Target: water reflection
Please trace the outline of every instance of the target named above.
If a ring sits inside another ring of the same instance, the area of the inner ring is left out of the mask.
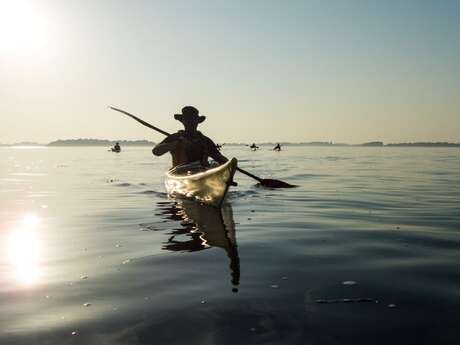
[[[6,250],[7,256],[10,266],[11,272],[15,280],[20,283],[26,285],[30,285],[37,282],[41,275],[40,258],[41,260],[41,247],[38,234],[40,226],[41,220],[37,215],[31,214],[25,214],[18,222],[8,237]]]
[[[163,244],[162,249],[172,251],[184,251],[193,252],[207,249],[213,247],[218,247],[225,250],[230,261],[230,266],[231,281],[233,285],[233,291],[238,292],[237,288],[240,278],[240,266],[236,240],[235,225],[233,218],[233,211],[231,205],[227,204],[218,209],[192,201],[184,200],[173,202],[162,202],[158,203],[160,211],[159,215],[164,219],[171,220],[179,222],[181,226],[169,232],[170,237]],[[186,235],[186,240],[182,239],[180,235]]]

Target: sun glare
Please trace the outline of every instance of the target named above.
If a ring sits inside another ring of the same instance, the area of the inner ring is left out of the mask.
[[[25,226],[30,227],[37,227],[40,221],[40,219],[37,215],[33,214],[27,214],[22,218],[22,222]]]
[[[29,285],[35,283],[39,279],[41,270],[40,265],[41,252],[40,247],[40,242],[38,238],[38,234],[40,219],[36,215],[30,214],[24,216],[18,224],[17,228],[12,232],[7,243],[7,251],[9,260],[15,280],[22,284]]]
[[[33,1],[29,0],[0,0],[0,54],[9,54],[15,56],[39,56],[47,53],[49,46],[50,32],[48,23],[43,13],[37,8],[33,6]]]

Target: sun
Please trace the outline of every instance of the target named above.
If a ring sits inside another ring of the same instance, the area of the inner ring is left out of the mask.
[[[33,0],[0,0],[0,54],[5,54],[17,56],[29,56],[38,55],[44,52],[48,48],[49,40],[49,24],[44,15],[39,8],[33,6]]]

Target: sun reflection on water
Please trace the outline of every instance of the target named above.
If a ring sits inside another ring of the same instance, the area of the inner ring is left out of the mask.
[[[39,233],[41,220],[36,214],[27,214],[22,217],[10,235],[7,242],[7,247],[8,259],[11,266],[12,272],[15,280],[24,285],[31,285],[37,282],[41,275],[40,258],[41,260],[41,246],[39,238]]]

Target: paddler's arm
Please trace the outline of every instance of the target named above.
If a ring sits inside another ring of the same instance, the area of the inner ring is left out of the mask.
[[[214,151],[212,154],[210,152],[209,156],[216,161],[220,163],[224,163],[228,161],[228,159],[219,152],[215,153]]]
[[[220,153],[217,148],[217,147],[212,140],[208,138],[208,155],[216,161],[222,164],[228,161],[228,158],[227,158]],[[234,180],[230,181],[230,185],[235,186],[236,186],[239,184],[234,181],[232,181]]]
[[[156,156],[161,156],[166,153],[175,150],[181,141],[180,137],[174,134],[172,134],[166,138],[152,149],[152,153]]]
[[[213,159],[219,163],[224,163],[228,161],[228,159],[219,152],[221,151],[218,150],[216,145],[211,139],[207,138],[208,140],[207,147],[208,145],[208,155]]]

